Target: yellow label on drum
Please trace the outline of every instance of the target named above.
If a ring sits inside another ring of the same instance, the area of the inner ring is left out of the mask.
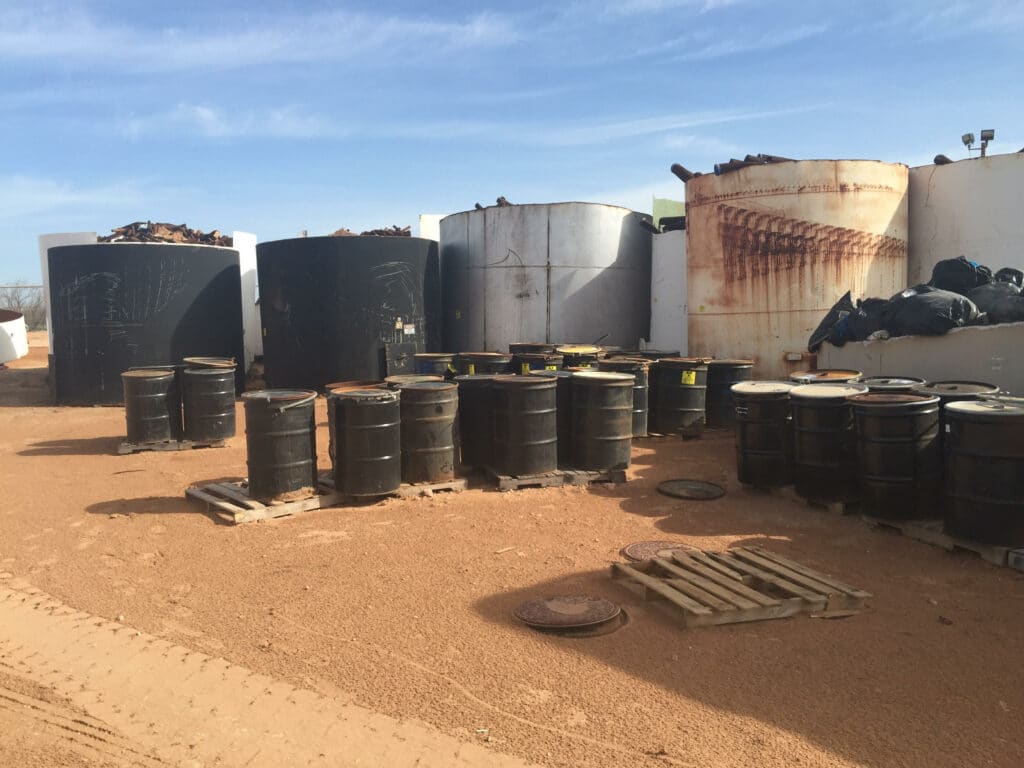
[[[681,383],[685,385],[694,385],[696,381],[696,371],[691,370],[687,371],[683,371],[681,377]]]
[[[455,373],[456,369],[452,364],[448,364],[446,369],[450,372]]]
[[[530,367],[528,363],[522,363],[521,366],[521,374],[524,375],[528,375],[530,370]]]
[[[558,367],[555,365],[546,365],[544,370],[553,371],[557,371]]]
[[[471,363],[469,363],[467,367],[468,375],[475,375],[475,364]]]

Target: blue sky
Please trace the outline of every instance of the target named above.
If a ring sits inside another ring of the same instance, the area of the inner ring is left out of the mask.
[[[181,222],[204,229],[255,231],[262,239],[414,223],[419,212],[456,212],[504,195],[514,202],[601,201],[649,211],[651,195],[683,198],[683,187],[667,170],[673,161],[700,171],[732,156],[763,152],[801,158],[872,158],[923,165],[938,152],[964,157],[959,134],[993,126],[998,134],[992,152],[1013,152],[1024,146],[1023,2],[946,0],[802,0],[567,0],[561,3],[461,1],[436,4],[390,1],[277,3],[260,0],[184,0],[176,3],[70,0],[61,3],[0,0],[0,281],[39,280],[35,236],[42,232],[108,229],[139,219]]]

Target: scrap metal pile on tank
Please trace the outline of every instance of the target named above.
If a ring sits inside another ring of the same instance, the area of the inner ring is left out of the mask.
[[[395,225],[381,229],[375,229],[362,232],[359,236],[390,237],[411,237],[411,228],[409,225],[402,227]],[[330,234],[333,237],[348,237],[357,236],[356,233],[345,227],[343,227]]]
[[[858,299],[854,304],[849,291],[834,305],[808,340],[808,350],[815,353],[825,340],[836,347],[851,341],[861,341],[911,335],[942,335],[957,327],[1024,322],[1024,296],[1021,292],[1024,284],[1024,272],[1011,268],[1003,268],[994,273],[989,267],[961,256],[938,262],[933,269],[931,280],[926,284],[912,286],[888,299],[874,298]]]
[[[199,244],[228,247],[234,246],[232,237],[223,235],[217,230],[207,233],[197,229],[191,229],[184,224],[178,225],[162,222],[139,221],[112,229],[110,235],[98,237],[97,241],[102,243],[111,242],[153,242]]]

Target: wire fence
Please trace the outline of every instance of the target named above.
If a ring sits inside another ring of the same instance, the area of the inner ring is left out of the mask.
[[[10,309],[22,313],[25,319],[26,325],[29,330],[40,330],[46,328],[46,303],[42,285],[32,285],[20,283],[9,285],[0,285],[0,309]]]

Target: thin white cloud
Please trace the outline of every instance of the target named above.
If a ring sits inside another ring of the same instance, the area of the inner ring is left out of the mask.
[[[509,16],[485,12],[453,21],[430,16],[373,15],[342,10],[301,14],[282,14],[237,20],[196,29],[153,25],[158,16],[150,16],[146,23],[132,26],[119,21],[102,20],[81,11],[45,8],[7,8],[0,10],[0,59],[71,63],[87,60],[93,66],[116,68],[128,65],[140,72],[227,69],[266,64],[348,61],[372,55],[374,63],[432,57],[464,49],[504,46],[520,39],[520,33]]]
[[[733,36],[693,48],[673,58],[679,61],[695,61],[715,59],[724,57],[774,49],[794,44],[822,34],[830,28],[825,24],[816,24],[812,25],[802,25],[789,29],[759,35],[755,37],[747,37]]]
[[[50,178],[19,175],[0,176],[0,221],[14,222],[25,218],[74,209],[86,208],[93,210],[114,206],[133,204],[140,199],[141,187],[137,182],[128,181],[88,187]]]
[[[435,141],[474,141],[544,147],[592,146],[666,134],[666,149],[702,149],[707,152],[726,153],[736,151],[731,145],[695,137],[689,139],[679,133],[695,128],[790,115],[821,109],[825,105],[812,105],[779,110],[755,111],[712,111],[651,116],[627,120],[526,123],[471,120],[432,121],[410,121],[364,124],[341,124],[324,115],[304,111],[298,107],[271,108],[260,111],[249,109],[237,112],[204,104],[181,104],[166,112],[118,120],[113,127],[127,137],[136,139],[152,135],[187,135],[213,139],[251,138],[306,139],[340,140],[352,137],[364,137]]]
[[[618,16],[651,13],[656,13],[683,8],[698,11],[704,13],[718,10],[743,3],[748,0],[612,0],[606,2],[604,10],[607,15]]]

